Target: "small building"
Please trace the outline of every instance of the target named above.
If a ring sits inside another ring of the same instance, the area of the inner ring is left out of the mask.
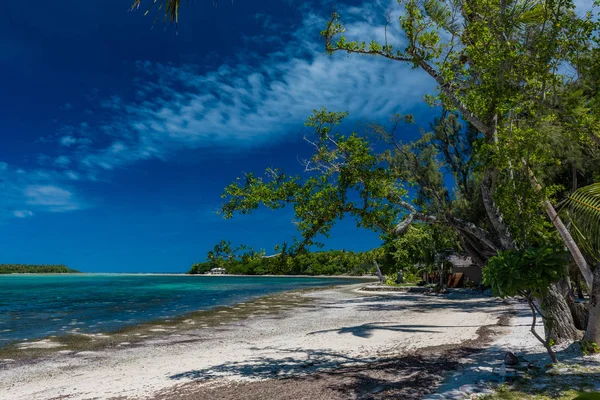
[[[451,274],[462,274],[462,286],[468,282],[472,282],[475,284],[479,284],[482,279],[482,270],[480,267],[473,263],[471,257],[453,254],[449,256],[447,260],[452,264]]]
[[[208,274],[215,275],[225,274],[227,273],[225,269],[224,268],[216,267],[217,268],[212,268],[208,273]]]

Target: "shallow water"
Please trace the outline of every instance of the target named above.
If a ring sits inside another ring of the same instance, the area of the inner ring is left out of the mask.
[[[106,274],[78,274],[74,275],[0,275],[0,346],[16,340],[32,339],[75,332],[90,333],[113,330],[147,321],[178,316],[196,310],[203,310],[222,305],[229,305],[272,293],[295,289],[342,284],[357,283],[354,279],[334,278],[202,276],[132,275]]]

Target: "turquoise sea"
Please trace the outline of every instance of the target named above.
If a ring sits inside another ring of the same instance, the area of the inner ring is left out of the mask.
[[[355,279],[333,278],[281,277],[198,276],[96,274],[78,274],[74,275],[0,275],[0,347],[13,341],[65,334],[74,331],[90,333],[115,330],[122,327],[152,320],[178,316],[192,311],[203,310],[222,305],[229,305],[265,295],[288,290],[341,284],[358,283]]]

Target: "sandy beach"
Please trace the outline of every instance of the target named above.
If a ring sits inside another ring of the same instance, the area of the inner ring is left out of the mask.
[[[463,294],[435,295],[404,293],[372,293],[357,290],[362,284],[321,290],[286,293],[216,310],[205,325],[199,317],[178,321],[176,326],[162,325],[146,326],[145,335],[135,331],[119,332],[119,340],[88,350],[45,342],[37,343],[37,347],[47,347],[46,352],[34,359],[0,358],[0,391],[2,399],[241,399],[313,399],[386,398],[421,398],[435,391],[448,377],[448,372],[459,368],[469,358],[494,341],[505,340],[512,330],[507,325],[512,307],[496,299]],[[96,340],[101,342],[104,335],[99,335]]]

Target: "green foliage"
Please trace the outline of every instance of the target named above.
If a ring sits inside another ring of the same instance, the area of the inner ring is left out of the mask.
[[[348,215],[355,218],[359,227],[387,233],[393,232],[397,222],[407,209],[403,198],[407,192],[395,169],[389,168],[389,161],[373,151],[370,141],[353,133],[345,136],[334,131],[347,113],[332,112],[322,109],[313,112],[306,125],[314,129],[314,135],[306,141],[316,149],[311,158],[304,161],[307,177],[289,176],[277,169],[267,169],[264,178],[249,173],[226,187],[223,196],[226,200],[221,211],[225,218],[231,218],[235,213],[244,214],[250,213],[261,205],[271,209],[278,209],[288,205],[293,206],[296,226],[302,238],[292,246],[291,253],[300,252],[311,246],[320,244],[314,239],[320,236],[327,238],[334,223]]]
[[[596,392],[594,393],[584,393],[579,395],[572,400],[600,400],[600,393]]]
[[[581,342],[581,345],[582,351],[585,355],[589,355],[596,354],[600,353],[600,347],[597,343],[587,340],[585,340]]]
[[[216,268],[218,266],[217,265],[211,262],[204,262],[200,263],[195,263],[193,264],[188,272],[188,274],[205,274],[209,272],[212,268]]]
[[[561,279],[566,273],[566,268],[568,261],[568,254],[563,249],[552,246],[545,246],[538,248],[532,248],[520,251],[514,250],[505,251],[489,259],[487,264],[483,271],[483,282],[491,286],[495,295],[503,298],[519,295],[528,295],[541,296],[545,294],[551,284]]]
[[[420,276],[424,272],[428,273],[435,272],[439,273],[446,269],[447,265],[444,261],[446,256],[453,252],[461,251],[456,232],[442,225],[437,225],[418,223],[414,223],[400,236],[388,237],[383,247],[389,258],[382,269],[387,273],[395,273],[399,270],[403,271],[405,281],[417,283],[421,280]]]
[[[62,264],[54,265],[39,265],[17,264],[0,264],[0,274],[7,274],[30,273],[78,273],[79,271],[71,269],[66,266]]]
[[[572,1],[535,0],[531,1],[507,1],[448,2],[437,0],[398,0],[401,9],[399,22],[404,41],[396,45],[372,43],[368,48],[360,41],[349,41],[339,15],[335,13],[321,34],[325,37],[327,53],[339,51],[377,56],[404,63],[423,70],[438,84],[438,92],[427,97],[428,103],[457,111],[481,136],[482,140],[472,141],[473,151],[461,161],[476,164],[471,182],[477,185],[477,174],[485,172],[493,175],[490,191],[513,241],[521,248],[538,246],[540,234],[544,236],[553,229],[540,209],[541,202],[547,199],[560,199],[568,188],[583,178],[588,182],[598,175],[600,135],[600,86],[598,22],[590,15],[578,18]],[[465,191],[466,186],[458,179],[458,197],[454,203],[453,215],[466,211],[470,221],[481,221],[470,212],[477,203],[474,191]],[[419,174],[428,178],[414,181],[431,206],[445,202],[433,174]],[[572,65],[577,71],[577,79],[560,75],[561,65]],[[427,147],[421,147],[418,153],[421,161],[427,156]],[[487,247],[482,254],[483,260],[496,251]],[[532,175],[541,186],[532,186]],[[488,231],[494,229],[488,225],[480,227]],[[443,153],[450,166],[452,158]]]
[[[195,263],[187,273],[192,274],[203,274],[208,272],[213,268],[224,268],[228,274],[253,275],[348,275],[358,276],[373,273],[373,260],[381,260],[383,253],[379,248],[366,252],[357,252],[338,250],[315,252],[309,252],[305,251],[297,254],[289,254],[287,246],[283,246],[280,253],[273,256],[264,257],[264,252],[256,252],[246,246],[241,246],[233,249],[230,242],[222,241],[214,247],[220,250],[229,249],[226,253],[221,252],[209,251],[205,262]]]
[[[437,263],[431,261],[444,248],[466,250],[480,266],[500,251],[514,247],[531,250],[502,253],[491,261],[487,277],[506,293],[543,291],[554,278],[551,267],[545,272],[534,266],[553,263],[546,250],[554,247],[559,237],[539,206],[548,199],[561,200],[569,186],[576,186],[597,176],[600,117],[597,24],[574,13],[574,2],[549,0],[453,2],[430,0],[400,0],[403,41],[397,44],[347,40],[339,15],[334,14],[323,32],[327,52],[343,51],[383,57],[422,69],[438,84],[438,92],[428,97],[429,104],[443,106],[443,115],[434,122],[433,130],[406,144],[395,136],[397,126],[413,122],[411,116],[398,116],[392,120],[393,130],[376,125],[372,129],[387,147],[368,136],[336,132],[346,113],[315,110],[306,125],[315,131],[306,140],[315,150],[306,163],[304,176],[289,176],[279,170],[267,169],[265,176],[247,174],[225,189],[224,217],[249,213],[261,206],[273,209],[291,205],[301,238],[290,247],[289,255],[300,256],[321,237],[327,237],[334,223],[348,216],[355,218],[359,227],[378,231],[385,240],[384,273],[421,264],[426,269]],[[427,230],[448,230],[448,244],[436,244]],[[577,68],[578,78],[569,79],[559,74],[565,64]],[[521,273],[527,283],[523,287],[509,280]],[[454,187],[449,188],[444,178],[450,172],[455,178]],[[411,201],[407,201],[408,187],[414,191]],[[493,269],[512,272],[504,277]],[[429,228],[416,226],[417,220]]]
[[[419,283],[422,279],[418,271],[408,269],[403,271],[403,278],[405,283]]]
[[[384,284],[389,286],[393,286],[397,284],[396,283],[397,276],[391,275],[386,275]]]
[[[571,230],[579,245],[592,257],[600,262],[600,183],[595,183],[579,189],[567,197],[565,204],[567,210],[567,214],[571,223]]]

